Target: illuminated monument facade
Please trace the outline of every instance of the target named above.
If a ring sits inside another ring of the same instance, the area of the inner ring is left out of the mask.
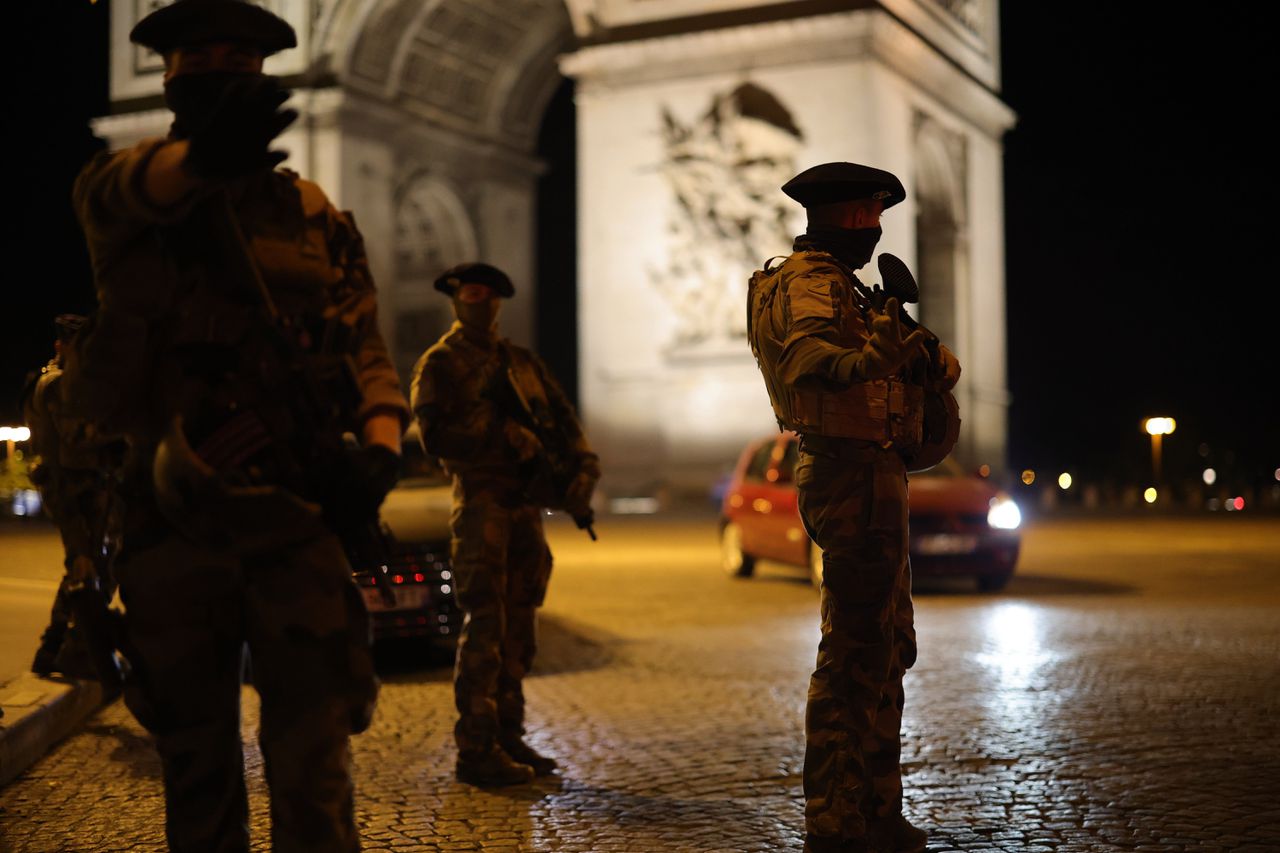
[[[291,167],[320,183],[339,206],[355,210],[381,290],[384,332],[403,372],[449,323],[448,307],[429,286],[440,269],[473,257],[500,265],[522,286],[502,317],[511,338],[534,345],[537,184],[544,167],[535,150],[543,113],[566,74],[576,83],[579,384],[581,409],[607,472],[602,487],[613,496],[703,491],[731,465],[743,441],[775,429],[764,388],[745,342],[745,284],[750,272],[770,256],[788,253],[791,236],[803,229],[803,213],[777,190],[794,173],[823,161],[850,160],[889,169],[903,179],[909,198],[885,215],[882,248],[907,260],[922,284],[921,318],[957,351],[966,369],[959,389],[965,425],[958,454],[965,464],[1003,463],[1007,411],[1001,138],[1014,119],[1000,97],[996,0],[263,0],[299,32],[299,48],[269,59],[266,71],[286,78],[302,116],[282,139]],[[127,33],[159,0],[112,0],[111,115],[95,128],[114,147],[167,131],[158,59],[129,44]]]

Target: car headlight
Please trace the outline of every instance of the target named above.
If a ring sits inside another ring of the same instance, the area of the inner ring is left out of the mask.
[[[1016,503],[1006,496],[999,496],[991,499],[987,518],[990,526],[994,528],[1006,530],[1014,530],[1020,526],[1022,519],[1021,513]]]

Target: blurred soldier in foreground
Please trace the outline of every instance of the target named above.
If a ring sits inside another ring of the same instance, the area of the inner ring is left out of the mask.
[[[59,395],[64,349],[83,325],[85,317],[65,314],[56,319],[55,357],[34,377],[23,399],[24,419],[31,432],[31,447],[35,458],[31,476],[40,491],[43,507],[58,528],[64,547],[64,573],[53,604],[50,623],[43,634],[31,670],[42,676],[57,672],[69,677],[99,679],[108,690],[118,688],[119,674],[113,655],[114,645],[107,629],[107,605],[116,590],[111,564],[118,543],[120,508],[116,484],[120,446],[97,443],[91,426],[65,416]]]
[[[808,853],[912,853],[925,849],[926,835],[903,817],[900,757],[903,675],[916,658],[907,534],[907,471],[928,469],[949,452],[959,432],[958,410],[950,393],[960,375],[957,359],[899,306],[901,296],[914,300],[914,280],[899,261],[892,279],[882,261],[886,290],[866,288],[854,274],[869,261],[880,236],[881,211],[903,200],[906,192],[896,177],[878,169],[847,163],[830,163],[806,170],[782,188],[807,209],[808,227],[784,263],[755,273],[749,288],[749,338],[780,426],[800,433],[800,456],[795,473],[801,517],[811,538],[823,550],[822,637],[808,695],[804,776],[806,843]]]
[[[575,412],[543,362],[535,354],[498,336],[499,299],[513,296],[514,286],[503,272],[487,264],[471,263],[450,269],[434,282],[437,289],[452,297],[457,323],[421,357],[414,370],[411,398],[426,452],[440,458],[453,478],[452,553],[457,599],[466,613],[455,668],[457,778],[482,787],[518,784],[552,772],[557,764],[525,743],[523,681],[536,651],[536,608],[543,604],[552,564],[541,521],[544,508],[564,509],[590,532],[590,499],[599,476],[598,457],[590,450]]]
[[[275,167],[288,155],[268,148],[297,114],[280,108],[289,94],[262,72],[263,58],[297,43],[291,26],[260,7],[237,0],[177,0],[139,21],[130,38],[165,57],[165,101],[176,114],[170,135],[93,159],[81,173],[73,195],[95,269],[99,309],[69,355],[62,390],[63,403],[130,441],[125,522],[117,569],[133,668],[124,696],[131,711],[155,737],[163,767],[168,842],[174,851],[248,851],[248,818],[240,730],[242,647],[247,642],[261,705],[260,741],[271,798],[272,843],[276,851],[354,851],[360,846],[354,821],[349,736],[369,726],[376,694],[367,615],[343,547],[376,524],[378,506],[395,480],[408,409],[376,324],[376,298],[359,233],[350,214],[335,209],[318,186]]]

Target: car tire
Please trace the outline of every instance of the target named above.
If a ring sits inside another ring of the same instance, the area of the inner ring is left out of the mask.
[[[996,592],[1005,588],[1011,579],[1011,575],[1003,574],[998,575],[981,575],[977,576],[977,585],[979,590],[983,592]]]
[[[811,583],[816,588],[821,588],[823,580],[824,566],[822,556],[822,550],[818,547],[816,543],[811,542],[809,548],[809,570]]]
[[[742,532],[740,526],[731,521],[726,521],[721,524],[720,537],[720,557],[721,567],[725,574],[731,577],[746,578],[753,574],[756,562],[754,557],[744,552],[742,548]]]

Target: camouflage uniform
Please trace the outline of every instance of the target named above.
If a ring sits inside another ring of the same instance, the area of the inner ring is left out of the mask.
[[[871,335],[872,308],[855,288],[853,270],[802,236],[783,265],[757,274],[752,284],[751,311],[753,344],[781,425],[801,433],[800,455],[795,474],[801,518],[811,539],[822,551],[824,577],[821,592],[822,637],[808,695],[804,779],[809,850],[861,849],[870,824],[896,819],[902,806],[900,747],[904,673],[916,660],[908,544],[908,497],[904,458],[920,443],[922,388],[916,383],[925,365],[920,357],[886,380],[859,380],[840,368],[840,360],[863,349]]]
[[[100,445],[93,440],[91,427],[66,416],[59,396],[62,366],[60,355],[49,362],[32,382],[23,400],[24,420],[31,432],[31,449],[35,460],[30,476],[39,489],[44,509],[56,525],[63,543],[65,572],[54,600],[49,627],[45,630],[33,669],[38,672],[59,671],[72,676],[91,676],[85,660],[75,660],[76,641],[63,646],[73,615],[67,589],[70,584],[84,582],[95,576],[107,601],[114,595],[115,581],[107,559],[113,554],[118,538],[120,504],[112,481],[118,461],[113,447]],[[61,646],[72,652],[71,659],[58,653]]]
[[[555,498],[530,492],[532,474],[514,459],[504,437],[504,427],[512,415],[499,400],[509,371],[527,377],[522,390],[528,399],[541,396],[555,420],[570,434],[578,471],[599,478],[598,460],[588,445],[573,408],[543,362],[535,354],[504,339],[457,323],[421,357],[414,370],[411,399],[427,452],[440,458],[453,478],[452,555],[458,602],[467,611],[455,669],[455,697],[459,716],[454,735],[461,756],[485,754],[499,741],[524,734],[523,679],[531,667],[536,649],[536,610],[544,600],[553,560],[543,535],[542,512]]]
[[[248,832],[239,715],[242,647],[248,644],[261,703],[260,739],[271,798],[273,847],[277,850],[357,850],[348,736],[368,726],[376,693],[367,616],[342,547],[311,504],[292,524],[248,545],[192,541],[160,507],[151,476],[157,447],[176,414],[193,426],[212,403],[253,414],[255,426],[239,438],[260,441],[266,464],[239,472],[251,483],[315,500],[287,464],[309,426],[293,416],[287,404],[301,379],[295,374],[263,376],[257,363],[268,324],[259,306],[234,291],[214,272],[227,248],[214,243],[200,214],[223,190],[269,293],[305,348],[351,356],[358,399],[344,417],[353,432],[371,415],[393,413],[407,423],[408,410],[376,324],[376,297],[358,232],[350,215],[335,209],[317,186],[285,171],[262,171],[214,185],[172,208],[156,208],[141,191],[143,170],[164,140],[148,140],[119,153],[101,155],[84,168],[75,188],[75,205],[89,244],[101,307],[69,355],[62,400],[131,442],[131,456],[125,479],[129,494],[118,573],[134,670],[125,692],[129,707],[155,737],[164,769],[168,840],[173,850],[248,850]],[[212,434],[200,453],[216,454]]]

